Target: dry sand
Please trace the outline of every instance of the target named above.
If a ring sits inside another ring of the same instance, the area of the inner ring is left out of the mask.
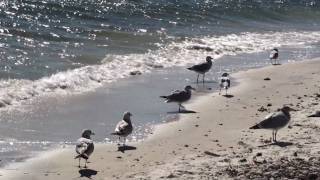
[[[313,60],[276,66],[270,66],[260,69],[255,69],[244,72],[240,72],[232,75],[240,84],[230,89],[231,97],[225,97],[214,93],[200,97],[193,103],[186,106],[190,110],[198,112],[193,114],[181,114],[179,121],[175,121],[158,126],[150,137],[142,142],[127,144],[131,146],[123,152],[117,151],[117,145],[97,145],[88,165],[88,169],[79,169],[74,158],[74,150],[67,148],[44,154],[34,159],[29,160],[25,163],[7,167],[0,172],[0,179],[32,179],[36,180],[49,179],[155,179],[235,179],[262,178],[267,179],[272,177],[276,179],[283,178],[315,178],[320,177],[320,151],[318,138],[320,134],[320,118],[308,118],[307,115],[320,108],[319,102],[320,94],[320,59]],[[275,144],[270,143],[271,131],[263,130],[249,130],[250,126],[260,121],[270,112],[275,111],[284,104],[289,104],[299,111],[292,113],[292,122],[289,127],[284,128],[278,132],[278,139],[281,143]],[[267,76],[271,80],[264,80]]]

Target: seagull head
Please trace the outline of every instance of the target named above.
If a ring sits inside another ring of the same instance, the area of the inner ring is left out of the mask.
[[[281,109],[281,111],[285,112],[296,111],[298,111],[286,105],[284,105]]]
[[[278,48],[273,48],[274,51],[278,52]]]
[[[228,73],[224,73],[223,72],[222,77],[226,77],[230,75]]]
[[[206,59],[207,62],[212,62],[212,58],[213,59],[211,56],[207,56]]]
[[[91,134],[92,135],[95,135],[94,132],[88,129],[84,129],[82,132],[82,137],[89,139],[90,139]]]
[[[185,87],[186,92],[187,91],[192,90],[197,90],[189,85]]]
[[[130,120],[130,118],[132,115],[129,111],[126,111],[125,113],[124,111],[123,120],[127,121],[125,120]]]

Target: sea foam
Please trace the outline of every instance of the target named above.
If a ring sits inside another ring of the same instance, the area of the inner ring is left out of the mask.
[[[27,80],[19,80],[15,79],[3,80],[0,83],[0,107],[3,109],[10,107],[15,107],[21,105],[21,102],[27,101],[40,96],[66,94],[76,94],[91,91],[107,83],[111,83],[123,78],[144,73],[152,72],[155,69],[181,66],[185,66],[196,63],[203,62],[206,56],[210,55],[216,60],[225,55],[236,55],[242,53],[250,53],[264,51],[268,51],[274,47],[309,44],[320,41],[320,31],[312,32],[279,32],[257,33],[249,33],[233,34],[222,36],[210,36],[198,38],[178,39],[165,45],[161,45],[159,49],[142,54],[112,55],[107,55],[99,65],[92,65],[57,73],[48,77],[44,77],[35,81]]]

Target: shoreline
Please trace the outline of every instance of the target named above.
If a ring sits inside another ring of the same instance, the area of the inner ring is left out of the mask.
[[[272,134],[264,130],[250,132],[244,128],[262,118],[262,115],[274,110],[281,105],[283,100],[289,99],[282,96],[281,92],[276,93],[269,84],[275,82],[280,83],[281,78],[291,78],[289,77],[279,77],[280,80],[274,78],[275,74],[279,76],[278,72],[274,73],[275,69],[284,69],[288,70],[288,67],[296,67],[299,71],[298,65],[309,66],[313,63],[319,67],[319,59],[314,60],[298,62],[285,64],[281,66],[270,66],[238,72],[230,75],[239,82],[237,86],[231,86],[230,93],[235,97],[227,98],[217,95],[217,92],[212,93],[199,97],[194,101],[186,105],[187,109],[194,110],[199,113],[191,114],[180,114],[179,120],[177,121],[157,125],[152,134],[145,141],[134,143],[129,143],[129,145],[137,149],[128,150],[124,153],[118,152],[115,145],[103,144],[99,144],[96,149],[88,166],[93,172],[96,171],[96,175],[90,175],[95,179],[122,179],[133,178],[152,179],[155,177],[169,177],[170,173],[163,171],[156,170],[160,167],[169,167],[175,163],[185,162],[185,158],[193,161],[197,155],[202,155],[205,151],[220,154],[227,154],[241,149],[240,141],[248,141],[246,133],[264,135],[268,137]],[[43,178],[50,179],[61,178],[70,179],[78,177],[82,174],[76,166],[77,164],[73,159],[74,151],[70,148],[53,153],[52,157],[44,155],[42,157],[26,160],[31,164],[29,167],[19,166],[16,173],[8,172],[1,172],[0,179],[4,178],[17,179],[21,178],[28,179],[39,179]],[[282,98],[271,97],[257,97],[246,99],[243,97],[250,97],[247,92],[253,87],[263,92],[271,89],[275,94],[279,94]],[[262,113],[256,112],[259,107],[266,106],[265,100],[272,102],[272,106]],[[230,119],[236,119],[246,117],[251,114],[245,122],[237,121],[230,121]],[[308,80],[306,69],[303,75],[295,71],[295,76],[302,76]],[[272,77],[270,82],[263,80],[263,75]],[[127,173],[123,167],[131,168],[132,172]],[[289,102],[294,104],[300,101],[296,99]],[[247,82],[249,76],[254,83]],[[279,88],[286,88],[286,83]],[[251,142],[251,146],[258,142]],[[280,138],[281,140],[282,131],[280,131]],[[249,111],[244,115],[243,111]],[[238,136],[229,135],[233,133]],[[182,176],[174,175],[177,178]],[[212,116],[215,112],[217,116]],[[232,113],[230,109],[232,105]],[[261,75],[261,72],[266,74]],[[189,174],[182,174],[186,176]],[[296,92],[290,94],[296,94]]]

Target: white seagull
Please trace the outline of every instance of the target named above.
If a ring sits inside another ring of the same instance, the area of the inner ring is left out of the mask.
[[[277,60],[279,56],[279,52],[277,48],[274,48],[270,53],[269,57],[272,65],[277,65],[277,63],[278,65]],[[274,59],[274,64],[273,62]]]
[[[85,163],[84,168],[86,168],[87,160],[88,160],[90,155],[93,153],[94,149],[94,145],[92,140],[91,139],[91,135],[95,135],[94,134],[91,130],[87,129],[86,129],[82,131],[82,137],[77,140],[76,149],[75,149],[77,154],[79,154],[74,158],[77,159],[78,157],[79,161],[79,168],[81,167],[80,164],[81,158],[85,159]]]
[[[227,73],[223,73],[220,79],[220,83],[219,86],[220,84],[220,89],[219,94],[221,94],[221,89],[225,89],[225,91],[227,96],[227,91],[230,86],[230,81],[229,74]]]
[[[206,57],[206,61],[207,62],[196,65],[193,66],[186,69],[196,72],[197,73],[198,73],[197,78],[197,82],[198,84],[199,75],[202,74],[203,76],[203,82],[204,84],[205,73],[209,71],[211,69],[212,65],[212,59],[214,59],[210,56],[208,56]]]
[[[121,137],[125,138],[124,139],[123,146],[125,146],[126,138],[126,137],[132,133],[133,129],[132,122],[131,123],[131,118],[132,114],[129,112],[125,112],[122,120],[118,122],[118,123],[115,128],[115,131],[110,135],[115,135],[119,136],[119,145],[120,143]]]
[[[188,101],[191,97],[191,90],[195,90],[194,88],[188,85],[189,86],[186,86],[184,91],[181,91],[177,90],[172,93],[172,94],[165,96],[159,96],[162,98],[166,99],[166,101],[167,103],[174,102],[178,103],[179,107],[179,112],[181,112],[180,109],[182,106],[183,108],[182,103]]]
[[[286,126],[289,122],[291,118],[289,112],[292,111],[297,111],[287,106],[283,106],[280,110],[281,111],[272,113],[265,117],[265,119],[259,123],[249,128],[252,129],[271,129],[272,131],[272,140],[275,142],[277,142],[276,136],[278,130]]]

